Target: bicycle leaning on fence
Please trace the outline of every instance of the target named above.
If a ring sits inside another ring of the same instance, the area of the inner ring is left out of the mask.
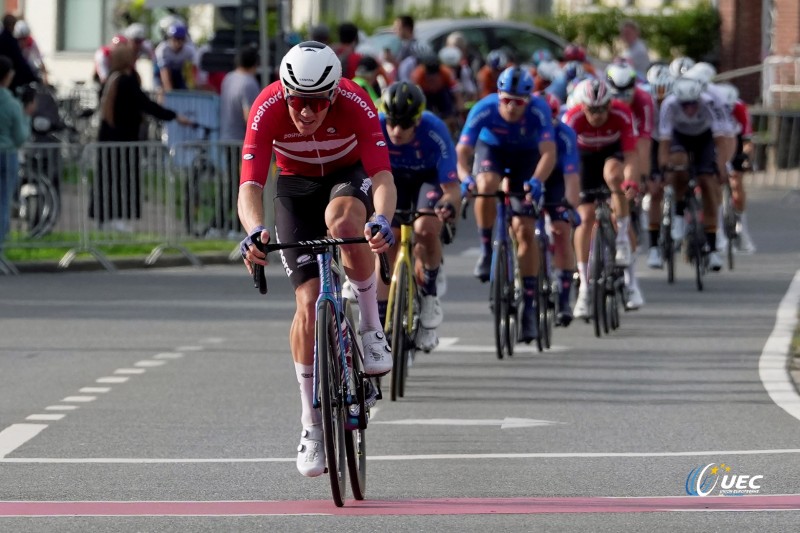
[[[344,279],[344,272],[339,263],[339,246],[366,243],[366,238],[325,238],[287,243],[264,244],[256,237],[253,242],[259,250],[265,253],[293,248],[308,248],[316,257],[320,275],[320,290],[316,305],[313,393],[313,408],[321,410],[327,469],[330,479],[333,500],[338,507],[344,506],[347,469],[350,475],[350,483],[354,498],[360,500],[364,498],[366,490],[366,431],[369,419],[369,408],[381,397],[377,378],[370,378],[363,372],[363,356],[351,315],[347,309],[349,302],[342,297],[341,284]],[[254,263],[253,274],[255,285],[263,295],[267,293],[267,283],[263,266]],[[388,263],[385,254],[381,254],[381,276],[385,284],[389,282]]]

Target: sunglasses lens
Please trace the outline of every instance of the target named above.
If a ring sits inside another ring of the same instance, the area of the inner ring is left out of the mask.
[[[328,98],[316,98],[290,95],[286,98],[288,103],[295,111],[302,112],[307,106],[312,112],[316,113],[320,112],[329,107],[331,102]]]
[[[408,119],[396,120],[387,118],[387,124],[391,127],[396,127],[398,126],[403,129],[407,129],[411,128],[414,124],[414,120]]]
[[[513,102],[517,105],[524,105],[528,101],[524,98],[516,97],[501,97],[500,100],[504,105],[508,105]]]
[[[607,111],[609,107],[603,106],[592,106],[588,107],[588,112],[592,114],[601,114]]]

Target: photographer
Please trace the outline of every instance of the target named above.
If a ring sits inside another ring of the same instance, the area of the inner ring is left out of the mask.
[[[0,253],[2,253],[4,242],[10,226],[10,214],[11,202],[16,189],[18,176],[18,150],[30,135],[30,115],[34,112],[35,104],[31,101],[23,105],[17,100],[9,89],[15,74],[12,62],[8,57],[0,55]]]

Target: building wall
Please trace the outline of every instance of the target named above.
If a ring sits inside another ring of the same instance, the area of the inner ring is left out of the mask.
[[[775,14],[774,19],[775,29],[773,47],[773,52],[778,55],[785,55],[800,54],[800,1],[796,0],[774,0],[774,4]]]
[[[721,42],[719,71],[723,72],[749,66],[757,65],[763,61],[761,21],[763,3],[759,0],[719,0],[718,6],[721,20]],[[754,74],[737,78],[731,81],[738,87],[743,99],[748,102],[756,102],[760,95],[760,74]],[[752,22],[759,21],[758,25]]]
[[[556,9],[571,11],[581,10],[601,5],[609,7],[626,7],[641,11],[653,10],[668,6],[680,9],[695,6],[702,0],[604,0],[600,1],[596,0],[555,0]]]

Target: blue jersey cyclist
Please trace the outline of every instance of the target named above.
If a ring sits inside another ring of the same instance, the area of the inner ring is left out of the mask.
[[[437,279],[442,259],[442,248],[440,236],[444,222],[455,220],[455,208],[460,198],[460,187],[456,167],[455,149],[447,127],[443,121],[425,109],[426,103],[425,95],[419,86],[408,82],[397,82],[388,87],[382,95],[379,117],[388,146],[390,163],[397,190],[397,205],[400,210],[413,209],[422,212],[435,212],[438,216],[421,216],[414,223],[414,254],[418,261],[416,271],[421,274],[421,287],[423,296],[420,309],[420,325],[415,342],[420,349],[428,351],[436,347],[438,340],[436,329],[442,321],[443,315],[437,292]],[[381,319],[385,319],[389,287],[379,284],[378,302]],[[396,246],[388,250],[391,263],[396,255]],[[393,229],[399,242],[399,224],[394,220]]]
[[[538,267],[538,247],[535,243],[533,217],[535,212],[531,200],[538,201],[542,193],[542,184],[550,175],[557,160],[555,140],[550,109],[544,100],[532,95],[534,80],[525,68],[509,67],[501,73],[497,81],[498,92],[484,97],[471,109],[457,145],[458,171],[463,189],[476,191],[481,194],[491,194],[497,191],[503,177],[509,178],[509,192],[531,192],[525,199],[512,198],[512,226],[518,246],[517,251],[524,288],[524,307],[522,325],[522,341],[530,342],[538,337],[536,298]],[[475,276],[485,283],[489,278],[491,263],[493,225],[496,217],[496,200],[489,197],[476,197],[474,208],[481,244],[481,254],[475,269]]]

